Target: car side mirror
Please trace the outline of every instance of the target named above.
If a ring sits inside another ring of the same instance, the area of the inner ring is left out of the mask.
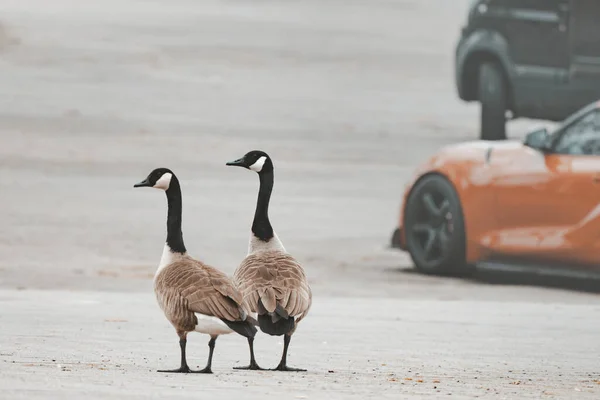
[[[543,152],[547,152],[551,150],[551,145],[550,134],[546,128],[542,128],[527,134],[524,141],[524,145]]]

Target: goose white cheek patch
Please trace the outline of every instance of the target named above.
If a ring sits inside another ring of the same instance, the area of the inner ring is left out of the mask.
[[[166,190],[164,191],[168,190],[172,176],[172,174],[170,173],[166,173],[161,176],[161,177],[155,184],[153,187],[156,188]]]
[[[249,169],[256,172],[260,172],[261,171],[266,160],[266,158],[265,156],[261,156],[255,163],[250,166],[249,165]]]

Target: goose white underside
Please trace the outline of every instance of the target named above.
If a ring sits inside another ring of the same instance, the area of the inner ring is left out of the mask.
[[[196,326],[195,331],[198,332],[210,335],[219,335],[228,334],[234,332],[223,321],[218,318],[198,313],[195,313],[198,320],[198,324]]]

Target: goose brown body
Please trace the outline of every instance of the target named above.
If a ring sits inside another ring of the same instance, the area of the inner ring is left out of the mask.
[[[158,303],[168,319],[178,332],[188,332],[196,330],[198,323],[197,313],[223,320],[226,325],[227,322],[244,321],[248,318],[249,310],[243,304],[243,298],[239,290],[235,288],[229,277],[220,271],[186,255],[166,266],[157,275],[154,282],[154,288]]]
[[[307,315],[312,303],[312,293],[302,266],[291,255],[280,250],[266,250],[250,254],[242,262],[234,274],[234,281],[242,293],[245,305],[253,312],[262,315],[268,314],[276,319],[280,317],[294,317],[296,321],[290,335],[295,330],[298,323]]]

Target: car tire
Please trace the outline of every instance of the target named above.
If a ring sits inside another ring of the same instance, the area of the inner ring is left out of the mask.
[[[507,84],[500,68],[496,63],[483,63],[479,70],[479,100],[481,104],[481,140],[506,140],[506,115],[508,94],[507,91]]]
[[[461,276],[469,275],[473,268],[466,263],[466,236],[462,209],[458,195],[450,181],[438,174],[431,174],[418,181],[411,191],[406,202],[404,223],[406,246],[417,270],[426,274]]]

